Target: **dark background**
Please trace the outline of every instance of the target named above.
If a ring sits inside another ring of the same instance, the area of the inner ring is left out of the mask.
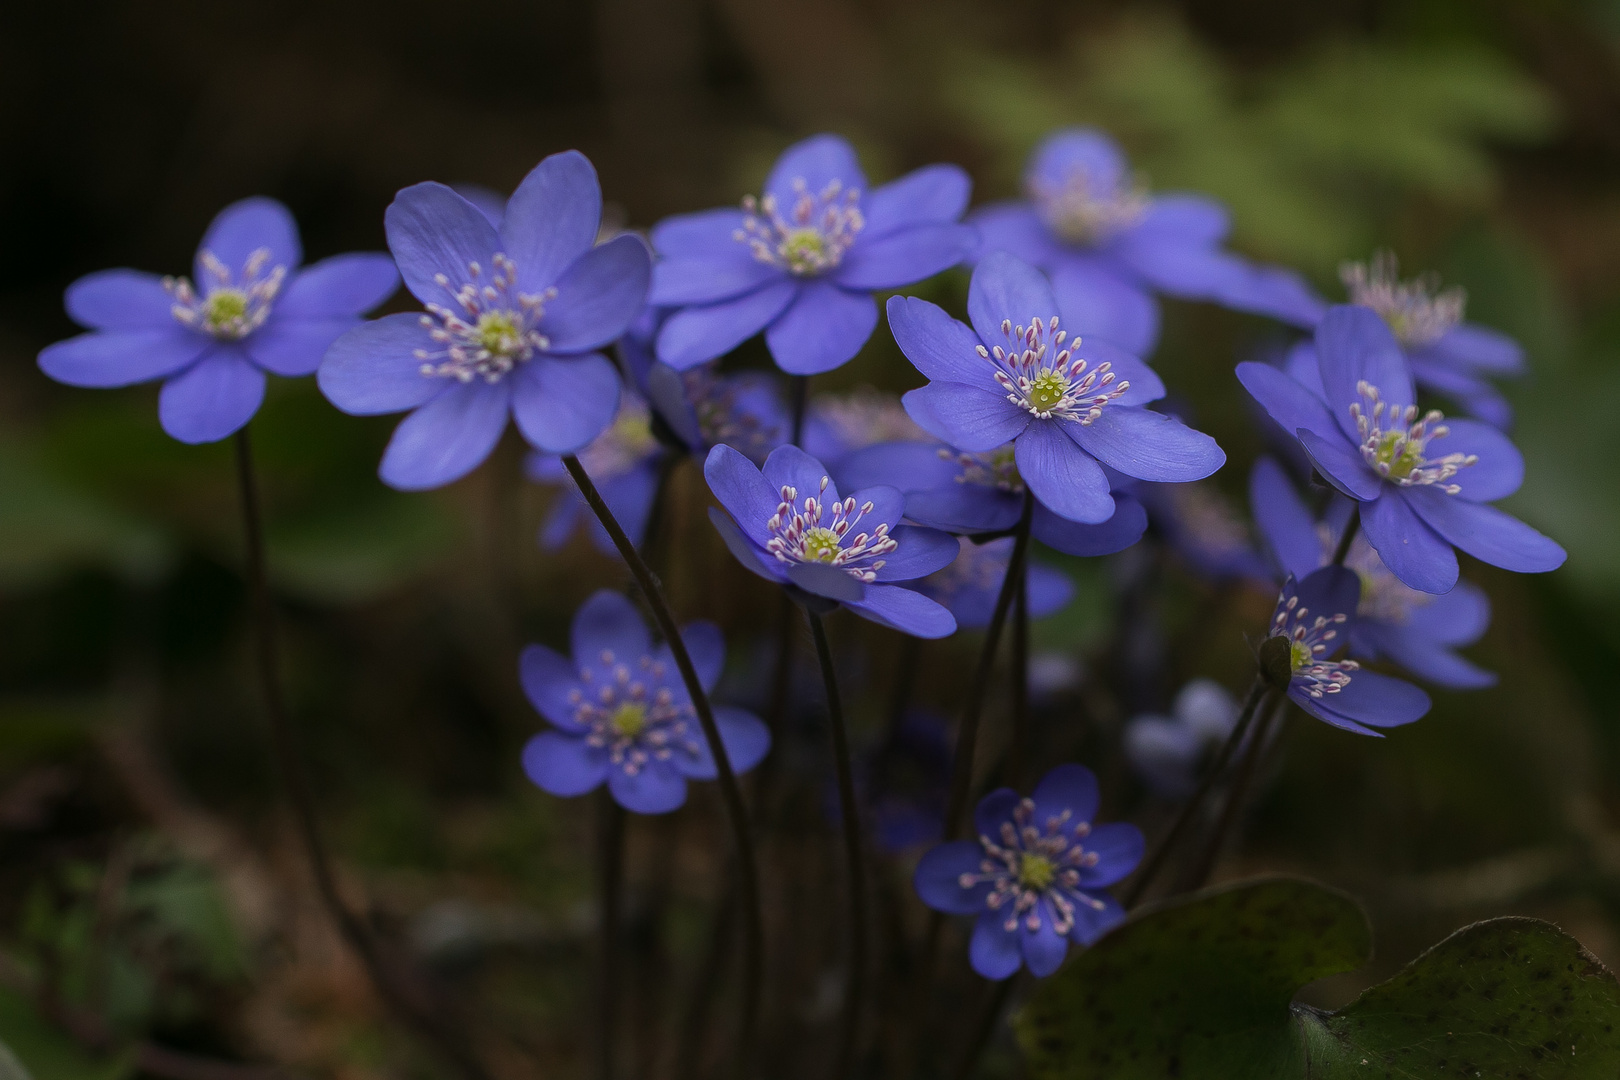
[[[1537,579],[1468,566],[1496,604],[1492,631],[1469,655],[1503,676],[1493,691],[1437,694],[1433,715],[1384,741],[1356,740],[1296,716],[1242,849],[1220,874],[1295,869],[1352,890],[1370,906],[1379,949],[1374,968],[1318,991],[1334,1003],[1470,919],[1511,912],[1555,919],[1612,964],[1620,960],[1620,605],[1620,4],[1566,0],[1123,3],[719,0],[12,5],[0,30],[0,1033],[43,1080],[120,1076],[130,1063],[41,1015],[42,992],[101,1016],[117,1047],[142,1039],[195,1054],[357,1077],[433,1072],[420,1047],[399,1037],[316,908],[278,805],[251,679],[229,447],[181,447],[159,431],[153,387],[95,393],[52,385],[33,364],[40,347],[74,332],[59,299],[70,280],[108,265],[180,272],[216,210],[250,193],[281,198],[300,219],[308,258],[383,246],[382,211],[398,187],[427,178],[510,189],[544,154],[575,146],[593,158],[614,211],[639,228],[668,213],[736,202],[792,138],[833,129],[855,141],[874,182],[938,159],[967,166],[982,199],[1013,194],[1026,151],[1053,126],[1095,122],[1116,134],[1153,187],[1205,189],[1233,207],[1238,249],[1297,267],[1337,298],[1336,265],[1383,247],[1470,290],[1469,316],[1522,339],[1533,371],[1511,387],[1529,479],[1509,507],[1567,545],[1569,565]],[[469,1008],[476,1037],[503,1076],[580,1074],[588,1045],[591,812],[533,791],[518,769],[517,750],[539,724],[512,677],[524,641],[561,644],[576,603],[625,575],[585,543],[543,557],[532,537],[552,493],[523,482],[515,436],[473,478],[430,496],[389,493],[374,475],[392,421],[340,417],[307,381],[277,381],[254,429],[266,482],[291,697],[348,891],[373,909],[383,935],[429,961]],[[724,845],[712,792],[700,791],[678,816],[631,823],[633,1075],[669,1075],[707,944]],[[766,1016],[782,1076],[814,1064],[783,1049],[826,1033],[834,887],[815,693],[806,670],[798,725],[777,747],[791,781],[767,864],[780,957]],[[1081,599],[1037,630],[1037,646],[1086,665],[1081,692],[1043,707],[1047,749],[1077,752],[1103,774],[1113,812],[1157,821],[1113,749],[1129,707],[1111,682],[1114,568],[1071,563]],[[1274,327],[1206,308],[1170,303],[1156,364],[1193,418],[1230,452],[1220,485],[1239,500],[1257,442],[1231,366],[1279,338]],[[677,474],[669,586],[682,616],[719,618],[733,643],[729,687],[737,699],[759,693],[776,607],[711,541],[695,469]],[[1196,646],[1180,667],[1238,688],[1269,598],[1243,595],[1194,635],[1208,591],[1172,568],[1160,613],[1169,636]],[[857,729],[874,739],[896,647],[892,635],[837,619]],[[960,701],[976,635],[925,649],[918,698],[944,710]],[[881,330],[861,358],[816,387],[905,389],[918,381]],[[897,926],[918,920],[898,863],[882,875]]]

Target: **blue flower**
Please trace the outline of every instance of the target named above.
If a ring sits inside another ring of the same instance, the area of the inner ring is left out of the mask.
[[[1011,442],[1018,474],[1040,502],[1060,517],[1088,524],[1107,522],[1116,510],[1104,464],[1134,479],[1180,483],[1209,476],[1225,462],[1225,455],[1210,437],[1141,406],[1164,396],[1164,386],[1146,363],[1106,342],[1070,340],[1060,327],[1058,306],[1046,278],[1021,260],[1001,252],[984,258],[973,273],[967,302],[972,328],[955,321],[936,305],[915,298],[895,297],[888,302],[889,323],[900,348],[931,383],[904,396],[905,406],[921,427],[967,454],[996,451]]]
[[[957,224],[967,204],[971,182],[962,170],[952,165],[931,165],[869,192],[853,148],[838,136],[820,135],[791,146],[775,164],[761,199],[745,198],[742,210],[720,209],[668,218],[653,229],[652,240],[660,259],[654,269],[651,303],[677,308],[660,330],[656,348],[660,360],[680,370],[721,356],[762,330],[777,365],[789,374],[808,375],[829,371],[852,359],[872,334],[878,316],[871,292],[911,284],[964,261],[977,243],[973,229]]]
[[[1213,483],[1162,484],[1138,482],[1128,489],[1142,502],[1159,533],[1195,575],[1218,584],[1238,580],[1272,583],[1265,563],[1255,549],[1247,527]]]
[[[595,170],[582,155],[572,150],[546,158],[524,179],[510,200],[498,231],[475,205],[440,183],[421,183],[400,191],[385,217],[389,243],[408,287],[428,313],[392,315],[352,330],[333,344],[319,368],[320,387],[339,409],[366,416],[413,410],[396,430],[380,465],[382,480],[402,490],[434,488],[464,476],[489,456],[512,415],[526,440],[543,451],[569,454],[587,445],[610,423],[617,409],[620,382],[614,365],[597,350],[617,339],[641,308],[649,277],[649,257],[643,242],[628,234],[596,246],[602,199]]]
[[[1197,786],[1198,772],[1204,758],[1229,737],[1237,721],[1238,704],[1224,687],[1210,679],[1194,679],[1183,687],[1173,702],[1170,715],[1144,714],[1133,717],[1126,725],[1123,748],[1134,769],[1154,793],[1165,799],[1178,800],[1189,796]]]
[[[1099,804],[1097,780],[1083,765],[1067,764],[1051,769],[1028,798],[1006,787],[992,792],[979,803],[975,817],[978,840],[947,843],[933,848],[919,862],[913,884],[924,904],[943,913],[978,916],[970,944],[970,964],[981,976],[1005,980],[1025,964],[1039,978],[1055,972],[1065,957],[1070,942],[1088,946],[1126,917],[1122,907],[1102,889],[1125,878],[1141,859],[1144,846],[1141,832],[1129,823],[1091,824]]]
[[[1264,299],[1276,304],[1279,281],[1289,278],[1288,272],[1253,266],[1219,247],[1231,227],[1226,210],[1214,200],[1194,194],[1149,195],[1129,173],[1127,161],[1111,138],[1095,129],[1069,129],[1053,133],[1034,150],[1024,176],[1028,200],[992,204],[975,211],[968,220],[981,231],[980,255],[1006,251],[1050,274],[1070,333],[1105,340],[1137,355],[1150,355],[1158,339],[1160,315],[1153,291],[1183,298],[1212,300],[1241,308],[1258,281],[1271,286]]]
[[[869,620],[921,638],[940,638],[955,632],[956,624],[949,612],[931,599],[894,583],[923,578],[953,561],[959,548],[945,532],[900,523],[905,499],[894,487],[872,486],[843,499],[822,464],[798,448],[787,444],[770,453],[762,471],[735,449],[722,445],[712,449],[703,468],[710,487],[726,513],[710,508],[711,520],[743,567],[765,578],[844,605]]]
[[[1295,434],[1317,471],[1342,493],[1360,502],[1360,528],[1388,568],[1404,583],[1423,592],[1445,593],[1458,582],[1458,564],[1453,544],[1484,562],[1518,572],[1548,572],[1562,564],[1566,554],[1558,544],[1487,503],[1514,493],[1523,479],[1523,461],[1515,445],[1495,427],[1474,420],[1445,421],[1439,411],[1419,412],[1411,368],[1392,332],[1381,318],[1366,308],[1344,305],[1331,308],[1315,332],[1320,385],[1308,385],[1267,364],[1246,361],[1236,369],[1242,383],[1283,430]]]
[[[921,429],[905,410],[899,395],[862,387],[845,394],[819,394],[809,404],[800,445],[808,453],[832,467],[851,454],[880,443],[935,443],[934,437]]]
[[[689,697],[666,644],[653,649],[646,626],[630,601],[619,593],[599,590],[576,613],[571,630],[571,660],[541,645],[531,645],[520,655],[520,680],[531,703],[554,728],[533,737],[523,750],[523,765],[532,782],[549,793],[567,798],[592,791],[606,781],[614,800],[630,811],[651,814],[669,812],[684,804],[688,780],[714,780],[717,769]],[[770,732],[755,715],[740,709],[716,706],[713,712],[729,762],[739,775],[755,766],[769,750]],[[724,643],[717,626],[701,621],[683,629],[681,635],[707,693],[718,679],[724,662]]]
[[[166,433],[185,443],[213,442],[235,433],[253,417],[263,400],[267,372],[289,378],[313,374],[329,344],[397,290],[400,277],[386,254],[341,254],[300,270],[302,250],[296,222],[283,204],[267,198],[249,198],[223,209],[210,225],[197,252],[192,279],[161,277],[128,269],[105,270],[79,278],[64,296],[69,316],[92,331],[48,347],[38,356],[41,369],[55,380],[79,387],[112,388],[161,379],[160,420]]]
[[[1462,580],[1448,593],[1437,595],[1412,589],[1397,579],[1360,534],[1351,543],[1344,565],[1359,574],[1361,585],[1356,617],[1350,632],[1350,655],[1365,660],[1389,658],[1420,677],[1455,690],[1493,686],[1497,677],[1456,654],[1453,649],[1478,641],[1490,622],[1490,602],[1481,588]],[[1330,561],[1348,519],[1351,502],[1337,496],[1323,521],[1318,522],[1298,494],[1282,467],[1271,458],[1260,458],[1251,475],[1251,504],[1261,534],[1283,574],[1301,578]]]
[[[1015,543],[1011,536],[979,543],[964,537],[959,540],[961,553],[949,565],[911,586],[937,601],[951,612],[960,628],[981,629],[989,626]],[[1030,561],[1025,584],[1028,612],[1031,618],[1043,618],[1061,611],[1074,597],[1073,583],[1064,572]]]
[[[1385,728],[1411,723],[1429,712],[1430,698],[1411,683],[1362,669],[1356,661],[1330,659],[1348,642],[1360,597],[1359,575],[1340,565],[1316,569],[1302,579],[1288,578],[1276,605],[1266,641],[1262,643],[1261,658],[1278,657],[1285,670],[1265,672],[1273,685],[1286,685],[1287,696],[1303,710],[1331,725],[1354,733],[1378,736],[1373,727]]]
[[[639,394],[627,389],[622,392],[617,414],[609,427],[578,453],[579,459],[614,516],[633,544],[639,546],[644,539],[658,483],[660,460],[666,452],[653,433],[650,410]],[[525,461],[525,474],[535,482],[564,485],[565,490],[557,497],[540,530],[540,544],[549,551],[563,547],[582,519],[588,521],[593,544],[604,554],[616,554],[615,545],[569,478],[559,456],[532,452]]]

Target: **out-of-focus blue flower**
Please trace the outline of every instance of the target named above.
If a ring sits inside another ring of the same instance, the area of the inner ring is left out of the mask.
[[[1138,483],[1129,489],[1143,503],[1154,526],[1195,575],[1217,583],[1244,580],[1272,585],[1267,566],[1252,543],[1248,527],[1212,483],[1162,484]]]
[[[553,453],[573,453],[588,444],[611,422],[617,410],[620,384],[613,364],[597,350],[618,338],[642,307],[650,274],[648,253],[641,239],[627,235],[596,245],[602,198],[595,170],[584,156],[572,150],[546,158],[524,179],[509,201],[498,231],[480,208],[440,183],[421,183],[401,191],[385,215],[389,243],[408,287],[428,313],[392,315],[352,330],[333,344],[319,370],[320,387],[340,410],[365,416],[413,410],[397,428],[381,463],[382,480],[401,489],[427,489],[449,483],[477,467],[494,448],[511,416],[532,446]]]
[[[114,388],[163,379],[158,409],[163,429],[180,442],[205,443],[228,437],[248,423],[262,402],[268,373],[292,378],[314,373],[329,345],[397,289],[400,276],[387,254],[359,253],[335,256],[301,269],[302,249],[296,222],[283,204],[267,198],[251,198],[229,205],[212,221],[197,251],[192,279],[164,277],[128,269],[103,270],[75,280],[64,295],[68,315],[91,332],[48,346],[39,356],[40,369],[57,381],[79,387]]]
[[[911,586],[937,601],[951,612],[961,629],[981,629],[989,625],[1009,564],[1015,540],[1008,536],[978,544],[964,536],[960,541],[960,553],[952,563]],[[1062,610],[1074,597],[1073,583],[1065,573],[1032,561],[1028,566],[1025,587],[1028,612],[1031,618],[1043,618]]]
[[[1234,697],[1218,683],[1208,679],[1196,679],[1186,684],[1174,699],[1170,715],[1145,714],[1134,717],[1126,724],[1124,747],[1133,768],[1154,793],[1168,800],[1180,800],[1191,794],[1196,787],[1199,766],[1212,751],[1227,739],[1236,723],[1238,708]]]
[[[1308,385],[1264,363],[1245,362],[1236,369],[1245,387],[1285,431],[1294,433],[1318,472],[1339,491],[1360,503],[1360,528],[1387,567],[1405,584],[1425,592],[1446,593],[1458,582],[1458,564],[1453,545],[1488,563],[1518,572],[1546,572],[1561,566],[1566,554],[1560,546],[1522,522],[1486,504],[1516,492],[1523,478],[1523,457],[1508,438],[1489,424],[1464,419],[1448,421],[1437,411],[1421,413],[1415,403],[1415,385],[1405,354],[1386,323],[1368,308],[1345,305],[1330,309],[1315,332],[1320,385]]]
[[[1051,134],[1033,153],[1024,176],[1027,200],[992,204],[975,211],[968,219],[981,233],[980,255],[1006,251],[1049,273],[1070,333],[1108,341],[1140,357],[1152,353],[1159,334],[1159,311],[1153,292],[1270,313],[1291,298],[1295,306],[1315,301],[1306,285],[1289,271],[1254,265],[1221,248],[1231,224],[1223,206],[1204,196],[1184,193],[1150,196],[1131,174],[1124,156],[1111,138],[1095,129],[1068,129]]]
[[[777,448],[766,460],[763,471],[731,447],[722,445],[709,452],[704,473],[724,512],[710,508],[711,520],[743,567],[765,578],[843,605],[870,620],[919,637],[936,638],[952,634],[957,626],[949,612],[931,599],[895,583],[920,579],[948,564],[957,555],[957,543],[944,532],[900,523],[905,499],[894,487],[869,487],[843,499],[822,464],[791,444]]]
[[[863,387],[844,394],[819,394],[809,405],[800,444],[803,449],[836,471],[839,463],[849,455],[874,445],[885,443],[936,443],[935,438],[919,427],[906,410],[898,395]]]
[[[1526,370],[1522,348],[1511,338],[1495,330],[1462,321],[1467,296],[1459,286],[1441,290],[1433,274],[1401,282],[1394,254],[1380,251],[1367,264],[1349,263],[1340,268],[1348,302],[1374,311],[1384,320],[1407,355],[1417,385],[1459,403],[1465,412],[1503,429],[1512,423],[1512,408],[1488,378],[1499,376],[1519,376]],[[1329,306],[1311,294],[1307,302],[1299,300],[1299,282],[1281,277],[1254,283],[1252,309],[1305,329],[1315,329]]]
[[[649,408],[639,394],[627,389],[622,392],[618,412],[609,427],[578,453],[579,461],[632,544],[639,547],[645,536],[659,478],[659,465],[665,451],[653,433]],[[540,531],[540,544],[549,551],[563,547],[582,519],[588,521],[593,544],[606,555],[616,550],[605,528],[597,521],[567,473],[559,456],[532,452],[524,462],[527,477],[539,483],[563,485],[565,490],[556,500]]]
[[[606,781],[615,800],[629,811],[650,814],[669,812],[684,804],[688,779],[715,779],[718,770],[667,644],[653,648],[645,623],[624,595],[604,590],[593,595],[576,613],[572,627],[571,660],[540,644],[527,647],[519,659],[522,684],[531,703],[554,728],[533,737],[523,750],[523,765],[532,782],[551,794],[567,797],[588,793]],[[770,733],[761,720],[743,709],[715,706],[714,715],[732,770],[742,774],[757,764],[770,748]],[[718,627],[701,621],[680,632],[706,693],[719,678],[724,662],[724,642]]]
[[[1360,579],[1355,572],[1341,566],[1325,566],[1298,580],[1290,575],[1280,595],[1262,651],[1263,658],[1273,640],[1287,656],[1287,696],[1308,713],[1338,728],[1360,734],[1381,736],[1370,728],[1394,727],[1418,720],[1431,708],[1429,696],[1412,684],[1361,668],[1355,660],[1331,660],[1348,642],[1360,596]]]
[[[1099,804],[1096,778],[1083,765],[1067,764],[1051,769],[1028,798],[1006,787],[990,793],[979,804],[975,814],[976,840],[939,844],[925,855],[915,871],[914,886],[923,903],[943,913],[978,916],[969,947],[971,967],[993,981],[1008,978],[1026,964],[1037,977],[1049,975],[1061,965],[1070,943],[1090,945],[1126,916],[1121,906],[1103,890],[1126,877],[1140,861],[1145,843],[1139,829],[1127,823],[1091,824]]]
[[[900,349],[931,382],[904,395],[906,408],[921,427],[965,453],[987,453],[1012,444],[1011,462],[1037,499],[1060,518],[1097,525],[1113,517],[1115,506],[1104,464],[1134,479],[1181,483],[1211,475],[1226,459],[1212,438],[1143,406],[1164,396],[1164,385],[1143,361],[1116,346],[1094,339],[1083,344],[1060,329],[1057,304],[1047,279],[1031,266],[1004,252],[983,258],[972,275],[968,300],[971,328],[955,320],[937,306],[917,298],[895,297],[888,302],[889,322]]]
[[[835,477],[842,486],[856,488],[880,484],[895,487],[906,495],[906,519],[922,525],[964,535],[1003,533],[1015,527],[1023,508],[1025,488],[1011,443],[987,452],[969,454],[932,440],[925,442],[899,442],[874,445],[849,454],[834,466]],[[1115,513],[1101,524],[1083,524],[1057,515],[1036,497],[1031,522],[1031,536],[1056,550],[1076,556],[1099,556],[1118,552],[1138,541],[1147,527],[1147,515],[1139,502],[1129,494],[1114,492]]]
[[[1387,568],[1374,549],[1359,534],[1352,542],[1343,565],[1359,574],[1361,585],[1357,615],[1350,632],[1350,655],[1364,660],[1391,659],[1416,675],[1443,686],[1462,690],[1493,685],[1497,678],[1458,655],[1454,650],[1477,641],[1487,629],[1490,617],[1489,599],[1481,588],[1462,580],[1448,593],[1438,595],[1417,591],[1400,582]],[[1302,577],[1330,562],[1349,515],[1350,501],[1336,496],[1324,519],[1318,522],[1296,491],[1283,468],[1271,458],[1260,458],[1253,467],[1250,489],[1254,515],[1266,544],[1284,576]]]
[[[931,165],[869,192],[852,146],[835,135],[819,135],[791,146],[775,164],[761,199],[746,198],[740,210],[723,208],[665,219],[651,232],[660,259],[654,271],[651,303],[676,309],[659,330],[656,352],[662,361],[680,370],[719,357],[762,330],[777,365],[790,374],[809,375],[832,370],[853,358],[875,329],[878,311],[871,292],[911,284],[964,261],[977,245],[973,229],[957,224],[967,204],[971,183],[960,167]]]

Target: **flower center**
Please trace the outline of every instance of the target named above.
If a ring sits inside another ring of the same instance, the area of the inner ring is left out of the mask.
[[[434,280],[450,297],[450,304],[428,303],[420,321],[438,348],[414,350],[423,376],[452,377],[466,384],[478,377],[495,384],[518,364],[549,348],[549,339],[537,329],[546,303],[556,297],[555,287],[539,293],[523,293],[517,290],[517,267],[513,261],[499,252],[492,258],[493,270],[487,277],[479,262],[468,263],[467,281],[453,289],[448,275],[436,274]]]
[[[1128,187],[1105,187],[1094,182],[1086,170],[1077,168],[1069,172],[1062,183],[1054,185],[1032,180],[1029,184],[1029,194],[1041,219],[1058,236],[1069,243],[1088,246],[1100,243],[1135,225],[1145,213],[1151,201],[1142,187],[1134,182]]]
[[[1348,621],[1347,613],[1312,617],[1306,607],[1300,605],[1298,595],[1291,595],[1275,612],[1270,637],[1282,639],[1287,644],[1290,669],[1290,683],[1302,689],[1314,699],[1339,692],[1351,682],[1351,673],[1360,667],[1354,660],[1330,661],[1325,657],[1337,647],[1338,629]]]
[[[626,702],[618,707],[609,718],[608,725],[615,734],[627,739],[636,739],[647,726],[648,714],[646,706],[639,703]]]
[[[982,344],[975,348],[979,355],[995,364],[994,378],[1009,401],[1042,419],[1055,417],[1088,425],[1100,416],[1104,406],[1127,392],[1129,381],[1117,381],[1108,361],[1088,370],[1088,362],[1072,354],[1081,341],[1077,338],[1065,348],[1066,332],[1058,329],[1058,316],[1045,321],[1035,317],[1027,328],[1005,319],[1000,327],[1008,343],[988,349]]]
[[[1406,282],[1399,281],[1397,260],[1392,252],[1377,253],[1368,264],[1346,263],[1340,267],[1340,277],[1347,290],[1351,303],[1370,308],[1380,315],[1398,339],[1405,345],[1420,346],[1431,343],[1462,321],[1466,300],[1466,291],[1456,286],[1441,291],[1437,275],[1427,274]]]
[[[626,474],[657,452],[659,443],[653,433],[648,406],[639,398],[627,392],[622,396],[619,408],[611,425],[578,454],[589,475],[601,479],[608,479]]]
[[[220,339],[239,340],[263,325],[270,315],[273,303],[286,277],[286,267],[277,266],[263,273],[272,255],[268,248],[254,250],[246,261],[240,281],[234,281],[232,272],[210,251],[204,250],[199,257],[204,273],[201,296],[186,277],[165,277],[162,284],[173,300],[171,311],[178,322]]]
[[[938,452],[942,459],[953,460],[961,470],[955,482],[991,487],[1010,493],[1022,493],[1024,486],[1016,464],[1014,443],[1009,443],[992,451],[973,453],[965,453],[943,448]]]
[[[1441,411],[1431,410],[1420,417],[1417,406],[1394,407],[1382,400],[1378,388],[1363,380],[1356,385],[1361,402],[1352,403],[1348,408],[1361,438],[1360,451],[1363,458],[1381,477],[1403,487],[1437,485],[1449,494],[1459,494],[1460,485],[1446,482],[1461,469],[1477,462],[1477,455],[1454,453],[1435,458],[1425,456],[1429,442],[1450,434]]]
[[[1024,798],[1014,810],[1011,819],[1003,822],[997,836],[982,835],[978,838],[985,855],[976,872],[963,873],[957,881],[964,890],[988,883],[992,887],[986,898],[986,909],[1005,913],[1004,930],[1015,931],[1021,924],[1030,931],[1040,930],[1043,921],[1042,900],[1055,932],[1064,936],[1072,929],[1078,904],[1101,910],[1107,905],[1080,890],[1081,870],[1099,865],[1098,853],[1086,851],[1080,842],[1091,833],[1090,822],[1071,822],[1072,814],[1066,810],[1037,825],[1033,800]]]
[[[661,684],[670,676],[665,663],[643,654],[634,665],[622,663],[611,651],[603,650],[596,664],[581,663],[578,672],[581,686],[568,692],[575,722],[588,729],[584,739],[588,746],[606,750],[610,763],[634,777],[652,761],[669,761],[677,751],[695,756],[701,752],[694,723],[695,715],[690,703],[678,703],[669,687]]]
[[[808,496],[799,505],[797,488],[785,485],[780,491],[782,500],[766,528],[773,534],[765,547],[782,563],[818,563],[841,567],[860,582],[871,583],[876,580],[875,573],[887,563],[880,557],[897,549],[897,543],[889,534],[890,525],[879,523],[871,533],[863,531],[850,535],[861,518],[875,509],[870,501],[858,506],[852,497],[831,504],[831,522],[823,525],[824,509],[820,496],[829,486],[830,478],[823,476],[817,496]]]
[[[804,178],[794,179],[792,205],[784,210],[771,194],[759,199],[747,195],[742,203],[745,214],[743,227],[734,232],[734,239],[747,245],[759,261],[782,268],[799,277],[818,274],[837,266],[865,224],[859,205],[859,190],[844,189],[840,180],[832,180],[818,193],[811,193]]]

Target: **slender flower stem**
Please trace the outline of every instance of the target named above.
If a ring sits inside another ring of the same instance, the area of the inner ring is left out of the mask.
[[[831,730],[848,871],[850,928],[849,969],[833,1078],[839,1080],[851,1077],[864,1002],[868,926],[865,865],[862,853],[862,833],[854,782],[851,754],[833,660],[821,616],[807,607],[806,612],[822,673]]]
[[[468,1080],[484,1080],[488,1075],[452,1018],[444,1016],[420,985],[410,986],[386,962],[364,921],[342,900],[321,833],[296,731],[289,720],[281,690],[274,612],[268,585],[262,516],[248,428],[244,426],[234,437],[246,545],[248,580],[255,629],[257,670],[281,780],[293,810],[297,831],[321,900],[345,941],[358,955],[376,992],[395,1017],[430,1041]]]
[[[1015,543],[986,635],[963,715],[954,750],[951,783],[943,824],[943,839],[948,841],[956,838],[971,793],[973,766],[980,717],[1003,628],[1027,558],[1034,501],[1032,493],[1026,490],[1023,511],[1014,532]]]
[[[718,783],[733,833],[744,920],[744,975],[740,1008],[737,1070],[744,1078],[752,1074],[763,949],[758,873],[746,812],[737,778],[721,739],[710,704],[659,583],[628,538],[575,455],[563,455],[562,462],[607,532],[637,581],[678,667],[717,767]]]
[[[624,811],[605,788],[598,793],[600,879],[599,884],[599,957],[597,1059],[599,1080],[615,1080],[614,1029],[618,991],[617,987],[625,820]]]
[[[792,410],[791,443],[796,446],[801,445],[808,404],[809,376],[799,375],[791,378],[792,394]]]
[[[1247,696],[1239,718],[1195,792],[1186,802],[1169,830],[1143,864],[1123,897],[1123,905],[1128,909],[1136,906],[1162,868],[1169,854],[1207,799],[1217,780],[1225,771],[1228,763],[1250,728],[1267,690],[1264,680],[1257,676]]]
[[[1360,503],[1352,503],[1351,514],[1339,539],[1331,565],[1343,566],[1360,524]]]
[[[1190,867],[1178,885],[1177,893],[1191,892],[1201,887],[1207,882],[1230,835],[1241,818],[1251,783],[1265,754],[1274,731],[1286,712],[1288,702],[1285,696],[1278,706],[1270,711],[1264,720],[1256,726],[1255,733],[1237,766],[1225,803],[1200,856]]]
[[[1028,685],[1029,651],[1028,565],[1027,558],[1020,568],[1020,579],[1015,595],[1012,617],[1011,666],[1011,740],[1007,770],[1010,786],[1022,791],[1025,781],[1025,773],[1029,750]]]
[[[996,1024],[1018,977],[1008,977],[986,987],[980,1010],[976,1017],[964,1050],[952,1075],[954,1080],[968,1080],[995,1031]]]

